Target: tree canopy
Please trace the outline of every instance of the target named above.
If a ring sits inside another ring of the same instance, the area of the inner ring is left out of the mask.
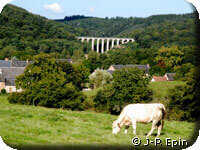
[[[70,56],[71,56],[74,50],[79,50],[86,51],[85,49],[87,44],[82,43],[76,39],[76,36],[81,36],[85,32],[84,29],[71,27],[62,23],[59,23],[52,20],[47,19],[38,15],[35,15],[23,9],[9,4],[5,6],[0,16],[0,59],[4,59],[6,57],[12,58],[14,56],[22,60],[27,58],[32,59],[32,56],[38,54],[42,52],[47,53],[59,53],[63,59],[69,56],[66,55],[67,51]]]
[[[41,54],[34,57],[34,62],[28,65],[25,70],[23,74],[17,77],[16,84],[17,88],[23,89],[21,93],[12,93],[9,97],[9,101],[12,103],[17,103],[40,106],[59,108],[65,108],[75,110],[82,110],[83,106],[82,104],[84,100],[85,96],[80,92],[82,82],[83,84],[87,74],[82,75],[83,69],[74,69],[67,61],[61,62],[57,60],[50,55],[46,54]]]

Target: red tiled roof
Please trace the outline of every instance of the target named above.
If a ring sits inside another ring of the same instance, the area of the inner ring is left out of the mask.
[[[153,79],[156,81],[167,81],[166,77],[160,76],[153,76]]]

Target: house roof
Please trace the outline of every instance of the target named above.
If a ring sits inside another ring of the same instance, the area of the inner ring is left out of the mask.
[[[0,80],[1,82],[5,82],[5,85],[10,86],[15,86],[15,81],[16,77],[24,73],[25,67],[1,67],[0,70]]]
[[[27,63],[27,61],[23,61],[9,60],[0,60],[0,67],[26,67],[28,64],[29,63],[33,63],[33,61],[30,61]]]
[[[152,80],[153,79],[156,81],[167,81],[167,78],[162,76],[153,76]]]
[[[11,67],[11,61],[10,60],[6,61],[4,60],[0,60],[0,67]]]
[[[12,61],[12,67],[23,67],[27,66],[28,62],[27,64],[27,61]]]
[[[177,73],[166,73],[165,75],[168,79],[170,81],[174,81],[174,75]]]
[[[24,73],[25,67],[2,67],[0,68],[0,72],[2,75],[3,73],[5,78],[14,79],[18,76]]]
[[[145,71],[145,73],[149,73],[149,69],[148,65],[133,65],[129,64],[131,65],[112,65],[114,68],[116,70],[128,67],[138,67],[136,68],[141,69]]]

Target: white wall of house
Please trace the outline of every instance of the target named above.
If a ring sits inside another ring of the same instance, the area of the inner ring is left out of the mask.
[[[3,89],[5,89],[5,82],[0,82],[0,91]]]
[[[17,92],[21,92],[23,90],[21,89],[16,89],[16,86],[5,86],[6,92],[7,93]]]
[[[167,75],[165,73],[164,78],[165,76],[168,82],[169,80],[169,79]]]

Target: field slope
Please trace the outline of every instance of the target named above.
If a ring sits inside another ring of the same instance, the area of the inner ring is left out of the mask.
[[[124,127],[118,135],[112,135],[111,133],[112,127],[111,129],[112,122],[118,117],[112,115],[85,111],[81,112],[76,112],[64,110],[30,106],[17,105],[9,104],[6,96],[0,96],[0,135],[7,144],[13,147],[17,147],[31,145],[77,145],[82,144],[97,145],[113,145],[117,146],[122,145],[126,145],[133,146],[130,140],[134,137],[132,133],[132,129],[130,128],[127,135],[124,134]],[[168,121],[166,119],[164,128],[160,137],[164,141],[168,136],[172,139],[189,139],[191,136],[194,129],[195,124],[193,123],[184,122]],[[145,134],[147,134],[151,127],[151,125],[137,124],[137,136],[145,142],[141,144],[147,143]],[[149,138],[153,140],[155,138],[155,134]]]

